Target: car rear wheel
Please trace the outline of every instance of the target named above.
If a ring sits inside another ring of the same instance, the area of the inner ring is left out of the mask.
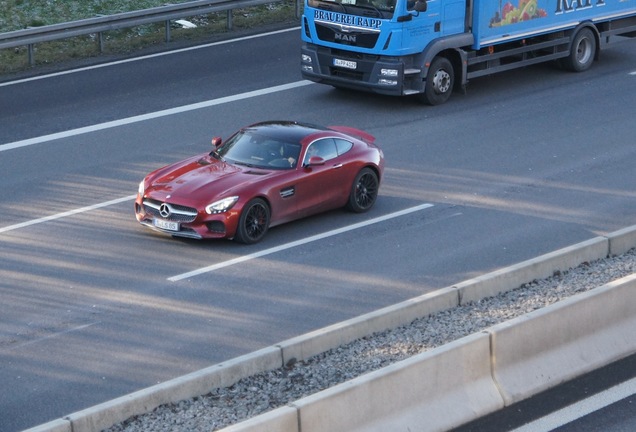
[[[264,200],[260,198],[255,198],[247,203],[242,212],[240,217],[235,239],[241,243],[250,244],[256,243],[262,239],[268,230],[270,219],[270,209]]]
[[[358,213],[366,212],[372,207],[376,200],[379,188],[379,180],[377,174],[371,169],[367,167],[362,169],[357,175],[352,186],[348,203],[347,208],[352,211]]]

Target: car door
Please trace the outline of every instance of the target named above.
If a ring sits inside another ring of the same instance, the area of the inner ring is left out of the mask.
[[[344,167],[342,157],[340,157],[337,149],[336,142],[333,138],[322,138],[311,143],[307,148],[303,157],[297,184],[298,204],[298,211],[301,217],[316,213],[344,205],[342,198],[344,193],[348,194],[351,182]],[[320,157],[320,164],[310,164],[309,161],[312,156]]]
[[[266,195],[270,203],[272,212],[272,225],[275,225],[299,218],[298,209],[298,204],[300,199],[297,193],[299,175],[301,170],[299,161],[301,148],[300,144],[280,143],[279,148],[274,153],[276,154],[273,166],[278,167],[270,176],[270,180],[268,181]]]

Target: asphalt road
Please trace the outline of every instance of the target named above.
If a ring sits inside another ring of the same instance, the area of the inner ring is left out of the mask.
[[[299,71],[299,38],[296,30],[38,79],[0,85],[0,340],[0,431],[20,430],[321,327],[636,223],[634,116],[636,112],[636,43],[622,43],[602,52],[601,61],[585,74],[572,74],[544,65],[472,81],[467,95],[456,95],[445,105],[431,108],[410,100],[341,91],[301,81]],[[272,229],[260,245],[244,246],[227,241],[202,242],[177,240],[150,232],[136,223],[131,206],[138,182],[150,169],[208,149],[211,136],[228,134],[243,125],[267,119],[287,119],[354,126],[372,132],[386,153],[387,168],[377,205],[365,216],[338,211]],[[289,243],[382,216],[388,219],[290,248]],[[259,252],[264,254],[231,266],[231,260]],[[220,268],[188,277],[184,274],[217,264]],[[406,208],[415,210],[401,217],[393,214]]]

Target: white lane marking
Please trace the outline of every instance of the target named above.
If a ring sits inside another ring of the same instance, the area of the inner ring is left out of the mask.
[[[28,221],[0,228],[0,234],[19,229],[42,223],[78,214],[98,209],[104,207],[135,199],[137,195],[131,195],[125,197],[112,200],[64,212]]]
[[[636,378],[631,379],[585,399],[568,406],[560,410],[522,426],[509,432],[535,432],[550,431],[559,427],[563,426],[589,414],[636,394]]]
[[[288,243],[251,254],[239,257],[195,270],[167,278],[168,280],[174,282],[203,274],[268,255],[333,236],[367,226],[395,218],[428,208],[433,207],[433,204],[426,203],[365,221],[326,232]]]
[[[54,140],[83,134],[134,123],[209,107],[259,96],[313,84],[313,82],[305,80],[290,83],[219,98],[188,105],[131,117],[104,123],[89,126],[71,130],[14,142],[5,144],[0,144],[0,152],[19,148]]]
[[[52,334],[32,340],[20,343],[15,344],[8,347],[9,349],[20,348],[37,343],[50,339],[71,333],[72,332],[79,331],[97,324],[101,324],[101,320],[97,322],[95,322],[78,326],[64,330],[56,332]]]
[[[70,74],[96,69],[144,60],[164,56],[200,49],[253,39],[293,31],[299,30],[300,27],[285,29],[266,33],[248,36],[221,41],[174,50],[137,57],[96,65],[64,71],[12,81],[0,83],[0,87],[18,84]]]

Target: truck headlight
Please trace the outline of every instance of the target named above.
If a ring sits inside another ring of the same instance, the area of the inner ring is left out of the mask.
[[[302,54],[302,62],[307,63],[312,63],[312,57],[306,54]]]
[[[382,68],[380,72],[380,75],[386,77],[397,77],[399,72],[398,71],[397,69],[388,69]]]

